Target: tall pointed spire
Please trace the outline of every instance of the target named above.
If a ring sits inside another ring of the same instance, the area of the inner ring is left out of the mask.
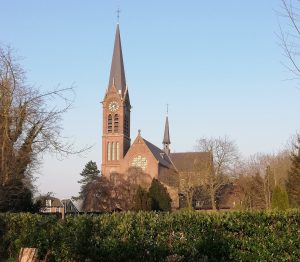
[[[109,82],[109,86],[110,88],[113,84],[118,89],[120,94],[123,96],[125,92],[126,88],[126,82],[124,66],[123,59],[122,51],[120,33],[119,24],[118,22],[116,30],[114,47],[112,60],[110,74]]]
[[[170,154],[170,150],[169,145],[171,144],[169,132],[169,125],[168,116],[166,116],[165,128],[164,132],[163,143],[164,149],[163,147],[164,152],[168,155]]]

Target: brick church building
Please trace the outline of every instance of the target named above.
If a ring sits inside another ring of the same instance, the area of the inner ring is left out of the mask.
[[[113,173],[126,174],[130,168],[137,168],[147,174],[152,178],[156,178],[166,186],[171,197],[173,208],[179,208],[179,196],[185,194],[185,189],[189,186],[202,184],[208,171],[207,167],[212,160],[211,156],[209,152],[195,152],[171,153],[170,147],[171,141],[170,141],[168,117],[166,117],[165,128],[163,135],[163,144],[162,149],[156,146],[141,136],[140,130],[137,136],[131,144],[131,138],[130,121],[131,105],[128,87],[126,82],[122,51],[119,24],[117,24],[114,47],[108,86],[105,92],[104,98],[102,102],[103,107],[102,152],[102,164],[101,168],[102,174],[108,177]]]

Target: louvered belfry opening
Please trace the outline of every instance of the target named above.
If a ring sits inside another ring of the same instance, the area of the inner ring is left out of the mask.
[[[108,133],[112,133],[112,117],[109,113],[108,118]]]
[[[114,133],[118,133],[119,131],[119,118],[118,114],[115,114],[114,117]]]

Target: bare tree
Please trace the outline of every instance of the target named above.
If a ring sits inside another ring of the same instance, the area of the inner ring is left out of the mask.
[[[285,19],[285,23],[281,21],[280,28],[280,32],[278,36],[280,41],[280,44],[283,50],[284,55],[287,59],[288,62],[283,64],[293,75],[292,79],[299,80],[300,76],[300,67],[299,63],[300,47],[299,43],[300,33],[300,4],[299,0],[281,0],[281,11],[278,12],[279,16]]]
[[[229,178],[235,175],[236,168],[239,162],[239,155],[237,147],[235,143],[226,136],[225,137],[213,138],[202,138],[198,140],[195,149],[199,151],[211,152],[213,159],[212,164],[208,166],[208,175],[206,183],[210,196],[213,209],[216,209],[216,194],[219,189],[229,181]]]
[[[264,197],[260,204],[260,208],[262,206],[265,208],[270,208],[271,204],[271,196],[274,185],[274,173],[270,166],[271,163],[275,155],[259,153],[250,156],[245,162],[244,174],[249,176],[252,179],[248,180],[253,184],[254,182],[255,186],[249,188],[254,191],[253,195],[253,199],[256,199],[256,196],[260,195],[264,196]],[[256,208],[257,205],[254,200],[250,208]]]
[[[190,171],[188,171],[184,172],[184,179],[182,179],[181,186],[181,191],[185,193],[184,194],[186,202],[187,207],[191,209],[193,208],[193,199],[194,193],[196,189],[196,186],[193,179],[195,175],[193,170]],[[197,172],[196,170],[195,172]]]
[[[193,202],[195,194],[195,193],[198,189],[199,192],[199,187],[200,187],[206,184],[209,176],[208,174],[209,174],[212,164],[210,161],[213,158],[209,157],[205,161],[201,161],[197,158],[193,160],[193,165],[186,168],[186,170],[181,170],[180,175],[180,192],[184,193],[184,198],[186,202],[186,206],[191,209],[192,207],[193,209]]]
[[[278,152],[271,161],[270,164],[270,166],[272,170],[274,173],[274,181],[275,185],[284,186],[288,176],[288,172],[291,166],[290,152],[287,150],[283,150],[279,152]]]
[[[133,210],[135,207],[135,200],[138,189],[141,187],[148,190],[152,180],[150,175],[146,174],[139,168],[130,168],[126,174],[122,174],[114,172],[108,177],[102,175],[94,177],[83,186],[81,192],[81,196],[78,198],[83,200],[82,208],[86,211],[103,211],[124,210]]]
[[[135,209],[135,200],[137,192],[140,187],[144,189],[148,189],[150,187],[152,179],[150,175],[143,172],[142,168],[130,167],[125,174],[115,173],[110,174],[110,180],[113,184],[112,195],[118,203],[118,207],[123,210],[131,210]]]
[[[115,202],[112,196],[112,192],[113,184],[107,178],[103,176],[98,176],[95,180],[90,182],[83,187],[82,192],[82,198],[83,202],[82,205],[82,209],[85,211],[104,211],[102,210],[110,211],[114,209],[115,207]]]
[[[238,189],[238,198],[240,202],[238,207],[249,209],[262,209],[266,208],[266,204],[265,202],[266,200],[264,192],[264,181],[260,174],[258,173],[257,173],[253,175],[241,175],[235,182],[236,186]]]
[[[271,202],[273,190],[277,184],[279,186],[284,186],[287,179],[288,173],[291,163],[288,151],[284,150],[273,154],[269,154],[257,153],[249,157],[244,163],[244,168],[242,172],[245,176],[253,177],[260,176],[263,182],[263,186],[258,188],[262,191],[259,194],[264,194],[264,200],[259,207],[263,204],[265,208],[271,208]],[[256,189],[256,194],[258,194]]]
[[[72,88],[58,89],[44,93],[26,83],[25,72],[15,58],[10,48],[2,48],[0,45],[0,185],[4,186],[15,179],[22,180],[31,174],[32,169],[38,166],[40,158],[45,152],[50,152],[60,154],[61,156],[69,154],[82,152],[84,149],[78,151],[74,150],[72,144],[65,141],[61,134],[61,117],[70,107],[72,103],[72,99],[67,98],[74,93]]]

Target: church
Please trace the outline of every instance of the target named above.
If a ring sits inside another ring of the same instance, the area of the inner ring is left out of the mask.
[[[131,142],[131,131],[130,127],[131,121],[130,115],[131,111],[131,105],[128,87],[126,81],[122,50],[119,24],[117,24],[109,80],[102,103],[103,109],[102,140],[102,161],[101,170],[103,175],[109,177],[112,173],[126,174],[130,168],[137,168],[147,174],[152,178],[157,178],[167,189],[172,200],[172,208],[180,208],[180,196],[184,196],[188,187],[200,185],[204,182],[208,169],[209,164],[213,162],[210,152],[194,152],[172,153],[170,147],[171,142],[170,139],[168,116],[166,117],[165,128],[162,132],[163,144],[161,149],[142,137],[140,129],[136,138]]]

